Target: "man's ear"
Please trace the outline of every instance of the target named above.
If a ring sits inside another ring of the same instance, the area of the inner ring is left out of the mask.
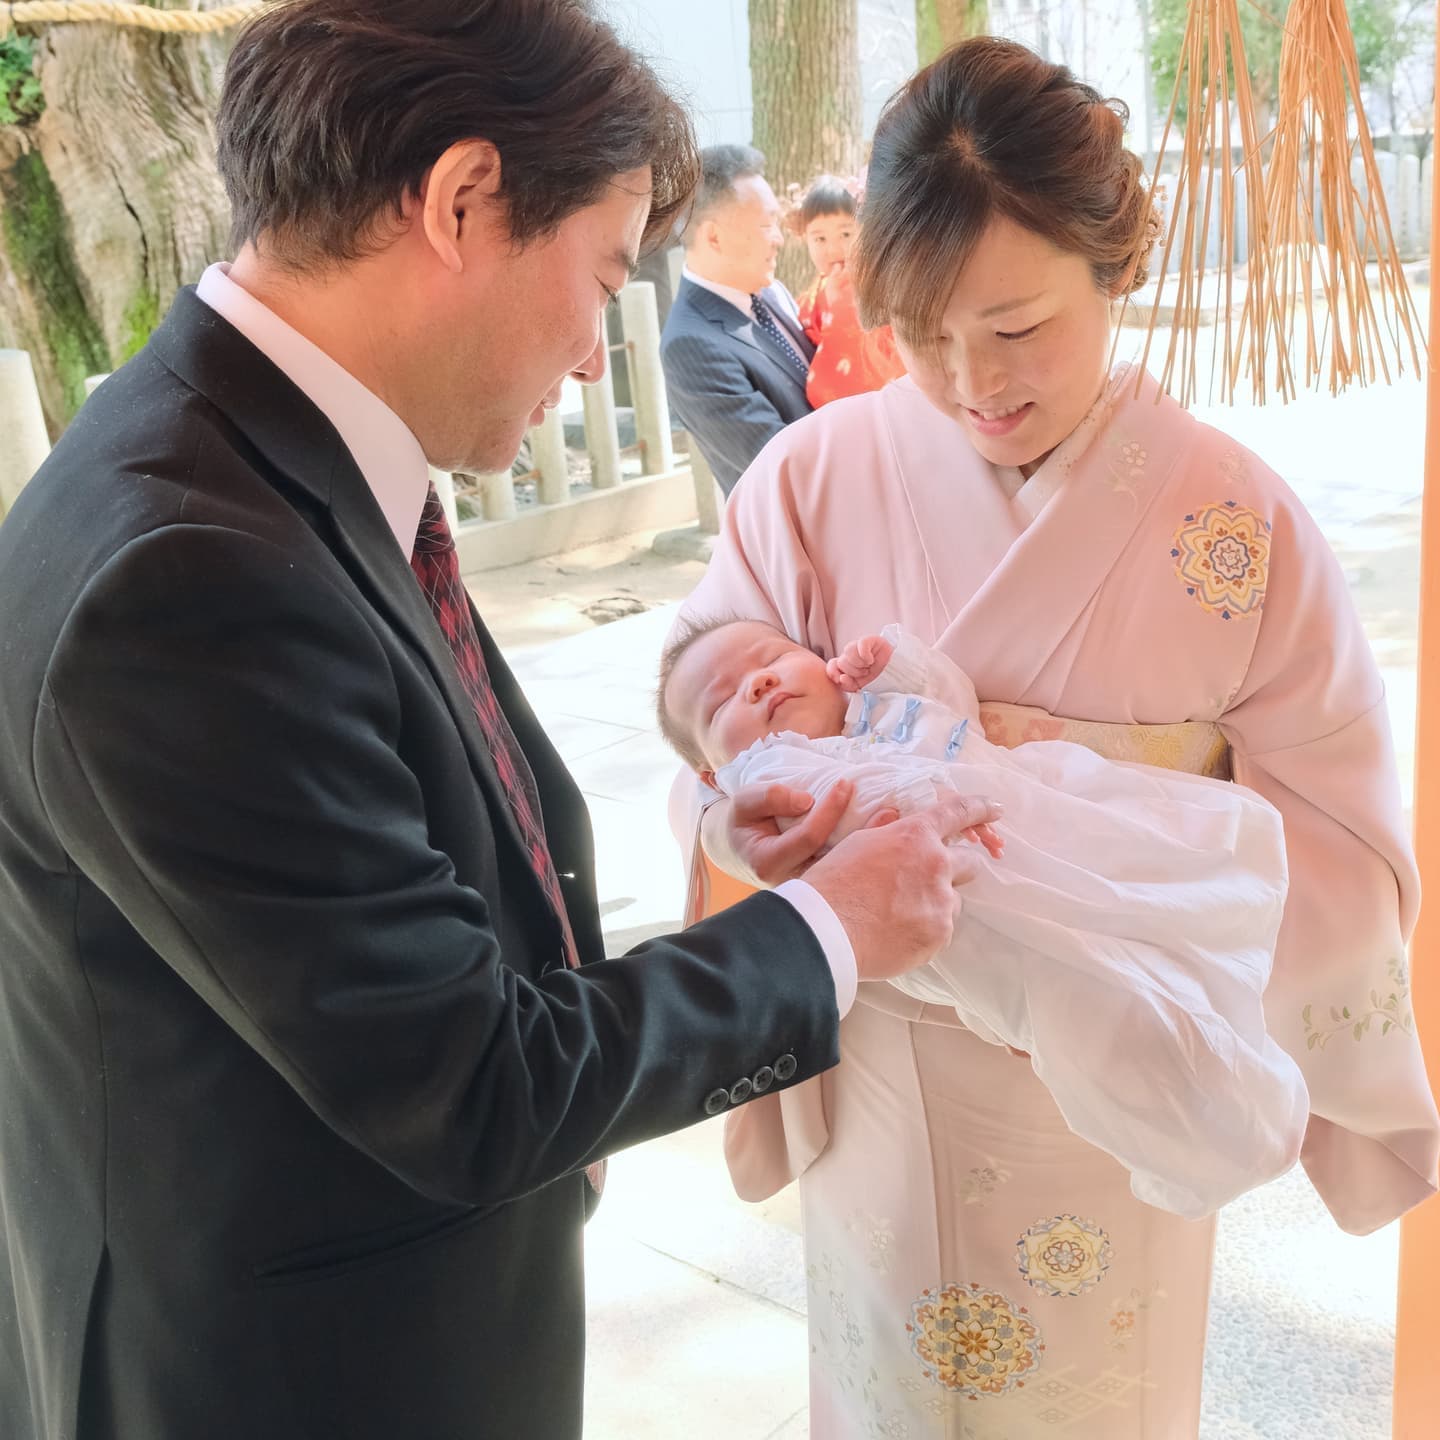
[[[452,144],[434,163],[424,182],[421,221],[427,241],[446,269],[458,274],[464,269],[462,243],[468,240],[486,210],[494,211],[501,182],[500,156],[494,144],[483,140],[468,140]]]
[[[698,247],[704,251],[713,254],[719,253],[722,248],[723,240],[720,225],[712,218],[708,218],[700,222],[696,237]]]
[[[701,780],[705,785],[719,793],[723,793],[717,783],[714,770],[709,769],[702,769],[698,773]]]

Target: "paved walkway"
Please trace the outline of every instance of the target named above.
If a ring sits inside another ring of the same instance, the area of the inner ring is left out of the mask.
[[[747,1206],[731,1197],[712,1122],[615,1158],[604,1202],[588,1233],[589,1314],[588,1437],[592,1440],[797,1440],[806,1435],[804,1284],[794,1189],[765,1206]],[[1298,1171],[1230,1207],[1222,1217],[1206,1374],[1204,1440],[1383,1440],[1387,1436],[1397,1235],[1394,1227],[1362,1241],[1339,1233]],[[681,874],[665,821],[665,800],[675,763],[652,729],[654,662],[674,607],[666,607],[549,644],[510,652],[524,686],[588,795],[597,833],[599,892],[612,951],[675,925],[682,902]],[[1423,393],[1418,383],[1209,416],[1282,468],[1336,544],[1387,677],[1403,775],[1411,775]],[[471,577],[483,605],[486,577]]]

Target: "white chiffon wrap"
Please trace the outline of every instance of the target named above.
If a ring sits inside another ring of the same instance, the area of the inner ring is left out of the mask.
[[[1299,1068],[1266,1032],[1263,1004],[1286,894],[1286,860],[1280,817],[1269,803],[1225,781],[1110,761],[1067,741],[1036,741],[1008,750],[985,741],[970,684],[952,662],[889,627],[897,652],[883,675],[850,705],[845,735],[815,740],[789,732],[767,736],[716,773],[727,793],[753,783],[782,783],[820,797],[844,777],[856,791],[831,844],[889,805],[907,814],[932,802],[941,786],[1001,802],[1005,855],[996,861],[977,848],[979,874],[965,888],[953,942],[938,958],[892,984],[915,999],[950,1006],[979,1037],[1026,1051],[1072,1131],[1125,1164],[1139,1200],[1195,1219],[1291,1168],[1298,1158],[1310,1105]]]

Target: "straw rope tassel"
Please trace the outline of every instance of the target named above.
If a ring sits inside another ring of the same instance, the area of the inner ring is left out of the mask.
[[[1297,308],[1305,312],[1305,386],[1327,379],[1332,394],[1356,380],[1362,384],[1391,379],[1390,353],[1400,374],[1408,363],[1420,373],[1423,328],[1401,268],[1368,124],[1360,103],[1359,67],[1348,13],[1341,0],[1292,0],[1282,47],[1279,114],[1267,188],[1270,240],[1275,249],[1283,312],[1292,317]],[[1354,178],[1356,160],[1364,174],[1363,195]],[[1366,267],[1372,259],[1377,268],[1373,291]],[[1317,287],[1324,302],[1324,315],[1316,315]]]
[[[1199,328],[1205,308],[1202,284],[1212,217],[1220,240],[1211,357],[1221,400],[1233,402],[1240,379],[1248,373],[1253,400],[1263,404],[1268,388],[1285,401],[1326,377],[1332,392],[1407,369],[1420,370],[1423,329],[1400,264],[1370,134],[1362,108],[1355,44],[1343,0],[1293,0],[1284,26],[1277,124],[1269,136],[1259,132],[1237,5],[1245,2],[1276,26],[1280,22],[1252,0],[1193,0],[1188,12],[1175,86],[1151,181],[1157,187],[1182,96],[1188,110],[1142,363],[1148,362],[1167,284],[1175,287],[1170,343],[1161,370],[1162,386],[1187,406],[1198,398]],[[1236,173],[1245,175],[1245,254],[1236,253]],[[1296,376],[1297,328],[1303,320],[1304,375]],[[1236,266],[1245,267],[1243,297],[1235,308]],[[1237,128],[1242,160],[1233,167],[1230,150]],[[1363,194],[1352,171],[1352,158],[1364,176]],[[1269,165],[1262,165],[1262,148],[1273,141]],[[1373,290],[1366,263],[1377,266]]]
[[[1212,351],[1222,399],[1233,400],[1239,377],[1247,371],[1260,399],[1273,308],[1270,249],[1265,236],[1265,183],[1259,134],[1236,0],[1198,0],[1189,7],[1172,98],[1151,178],[1152,191],[1161,187],[1161,170],[1183,96],[1187,106],[1179,173],[1175,175],[1158,269],[1156,301],[1146,338],[1141,370],[1148,361],[1166,287],[1173,282],[1176,292],[1170,342],[1161,371],[1162,384],[1186,405],[1197,399],[1204,268],[1212,217],[1216,220],[1221,264],[1217,283]],[[1235,229],[1238,215],[1237,173],[1245,175],[1245,251],[1237,254]],[[1235,266],[1244,264],[1247,276],[1238,321],[1235,315]],[[1232,136],[1238,125],[1242,155],[1238,171],[1231,163]]]

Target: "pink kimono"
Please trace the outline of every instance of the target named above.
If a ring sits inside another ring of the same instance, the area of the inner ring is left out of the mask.
[[[909,380],[829,406],[786,430],[762,453],[729,500],[722,543],[684,615],[735,613],[767,619],[827,654],[894,621],[945,652],[975,680],[989,739],[1073,738],[1108,755],[1214,774],[1229,771],[1280,809],[1285,827],[1291,887],[1266,1006],[1271,1033],[1302,1065],[1313,1107],[1302,1162],[1340,1226],[1363,1234],[1434,1192],[1440,1127],[1414,1029],[1404,948],[1419,900],[1380,679],[1335,557],[1294,494],[1257,459],[1122,369],[1080,428],[1028,479],[981,460],[958,423],[938,414]],[[960,1029],[952,1011],[911,1000],[889,985],[867,985],[841,1028],[842,1064],[812,1083],[748,1105],[730,1117],[725,1146],[738,1193],[757,1200],[800,1176],[809,1282],[812,1434],[822,1440],[905,1434],[909,1440],[1018,1440],[1060,1433],[1074,1440],[1178,1440],[1196,1435],[1214,1223],[1184,1221],[1136,1201],[1121,1166],[1072,1135],[1026,1063]]]

